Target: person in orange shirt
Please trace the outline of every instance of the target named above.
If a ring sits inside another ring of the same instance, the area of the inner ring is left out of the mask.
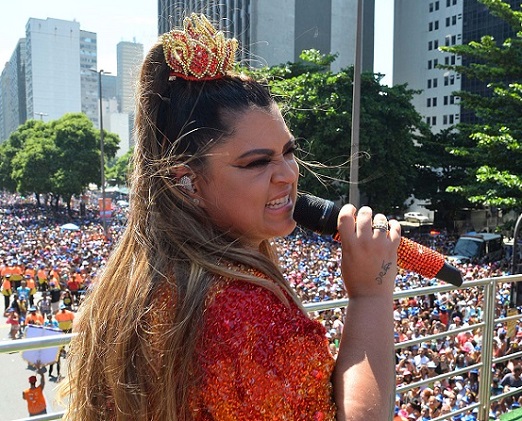
[[[1,290],[2,294],[4,297],[4,313],[5,311],[6,313],[10,306],[10,298],[13,292],[10,280],[10,274],[6,274],[3,278]]]
[[[28,264],[25,270],[24,275],[28,275],[32,278],[35,279],[36,276],[36,272],[32,264]]]
[[[34,297],[37,291],[36,286],[35,279],[28,274],[27,274],[23,276],[25,281],[26,281],[26,285],[30,290],[28,299],[29,301],[29,305],[32,306],[34,305]]]
[[[21,284],[23,277],[23,272],[22,268],[21,263],[17,262],[12,266],[11,275],[11,281],[15,289],[21,286]]]
[[[38,270],[37,273],[38,283],[38,287],[40,291],[46,291],[48,288],[48,273],[45,267],[45,265],[40,265]]]
[[[75,315],[73,312],[68,310],[64,304],[60,304],[60,311],[55,314],[55,318],[58,322],[60,329],[65,333],[71,333],[72,331],[73,322]]]
[[[36,387],[37,378],[33,375],[29,377],[30,388],[24,390],[22,395],[23,399],[27,401],[28,411],[30,416],[34,416],[38,415],[47,414],[46,401],[43,392],[45,384],[45,381],[42,368],[38,368],[38,373],[40,376],[40,384]]]
[[[42,326],[44,322],[44,319],[40,312],[38,312],[36,307],[33,306],[29,308],[29,314],[27,315],[25,320],[27,325],[35,325]]]

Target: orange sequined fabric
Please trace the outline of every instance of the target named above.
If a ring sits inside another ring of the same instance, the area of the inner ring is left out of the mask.
[[[192,391],[191,407],[195,420],[335,420],[335,414],[330,379],[334,365],[334,361],[329,351],[324,329],[321,324],[308,318],[293,302],[288,308],[272,293],[264,288],[240,281],[230,281],[223,284],[206,309],[202,337],[197,349],[197,358],[204,374],[202,383],[197,390]]]

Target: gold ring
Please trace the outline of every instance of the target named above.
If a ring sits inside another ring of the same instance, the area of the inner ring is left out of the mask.
[[[388,230],[388,222],[380,222],[378,223],[374,223],[372,226],[373,229],[375,229],[385,232],[389,231]]]

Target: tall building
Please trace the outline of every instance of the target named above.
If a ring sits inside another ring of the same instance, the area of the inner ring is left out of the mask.
[[[315,48],[322,53],[335,53],[339,55],[332,67],[333,72],[353,64],[355,55],[355,43],[357,23],[357,0],[232,0],[209,1],[195,0],[158,0],[158,27],[161,34],[180,24],[183,18],[193,12],[204,13],[221,29],[238,39],[240,45],[238,60],[251,66],[257,67],[268,66],[297,61],[302,50]],[[374,24],[374,0],[365,0],[363,9],[362,66],[364,70],[373,71]]]
[[[55,120],[70,112],[84,112],[97,127],[99,118],[98,105],[98,89],[96,69],[97,65],[97,38],[96,33],[80,30],[79,22],[48,18],[44,20],[40,19],[30,18],[25,26],[26,38],[20,40],[10,60],[5,66],[0,77],[0,142],[8,138],[10,134],[28,119],[39,119],[45,121]]]
[[[127,42],[123,41],[117,44],[117,96],[119,107],[119,111],[125,113],[133,114],[135,105],[135,88],[140,66],[143,60],[143,44],[132,42]]]
[[[60,118],[66,113],[82,111],[82,97],[80,63],[80,31],[78,22],[67,21],[49,18],[45,20],[30,18],[26,26],[26,65],[27,115],[28,119],[44,116],[43,120],[54,120]]]
[[[453,92],[461,90],[485,92],[485,85],[479,82],[463,80],[460,75],[454,72],[438,68],[438,64],[455,65],[467,64],[461,57],[440,51],[438,47],[466,44],[473,40],[479,40],[482,35],[493,35],[499,41],[513,35],[508,26],[499,19],[491,15],[486,7],[475,0],[395,0],[394,21],[393,84],[402,84],[407,83],[409,88],[422,91],[412,99],[416,110],[423,116],[434,132],[438,132],[460,122],[468,122],[472,116],[462,112],[460,102]],[[519,0],[505,0],[514,8],[520,9]]]
[[[19,125],[26,121],[27,117],[26,110],[25,65],[25,38],[18,41],[18,43],[10,59],[6,64],[0,76],[0,143],[7,139],[11,133],[17,129]]]
[[[97,68],[97,37],[96,33],[80,30],[80,55],[81,95],[81,109],[94,124],[97,128],[99,126],[98,119],[99,119],[98,104],[98,75],[96,74]]]

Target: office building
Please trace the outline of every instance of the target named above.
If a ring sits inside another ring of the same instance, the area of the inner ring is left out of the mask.
[[[25,67],[25,37],[19,40],[10,60],[6,64],[0,76],[0,143],[7,139],[11,133],[17,129],[19,125],[26,121],[27,117],[26,110]]]
[[[67,113],[82,111],[82,97],[80,63],[80,31],[78,22],[60,20],[49,18],[45,20],[30,18],[26,26],[26,63],[27,119],[42,117],[44,121],[55,120]]]
[[[357,0],[291,0],[282,2],[277,0],[236,0],[214,1],[190,0],[158,0],[158,26],[160,34],[171,30],[172,24],[179,25],[184,17],[193,12],[203,13],[222,30],[238,39],[240,45],[237,60],[254,67],[260,67],[298,61],[300,53],[305,49],[318,49],[322,54],[335,53],[339,56],[332,66],[333,72],[352,65],[355,57],[355,44],[357,21]],[[374,23],[374,0],[365,0],[363,9],[362,66],[364,70],[373,71]]]
[[[119,106],[119,111],[124,113],[133,114],[135,106],[135,88],[140,66],[143,60],[143,44],[123,41],[117,44],[117,98]]]
[[[486,93],[485,84],[474,80],[467,80],[457,73],[438,68],[438,64],[453,65],[467,64],[461,57],[440,51],[438,47],[466,44],[473,40],[479,40],[484,35],[492,35],[500,41],[513,34],[508,25],[490,14],[487,8],[476,0],[395,0],[394,23],[393,85],[407,83],[410,89],[421,90],[421,94],[414,96],[413,103],[416,109],[436,133],[460,122],[469,122],[474,118],[472,114],[463,112],[458,98],[453,93],[460,90]],[[514,8],[520,8],[519,0],[506,0]]]

